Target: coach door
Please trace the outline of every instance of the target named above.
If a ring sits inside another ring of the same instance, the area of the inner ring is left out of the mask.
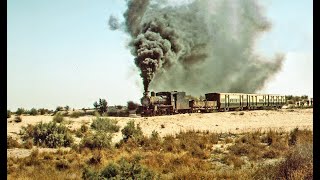
[[[225,95],[225,107],[227,107],[228,109],[229,105],[229,100],[230,102],[229,97],[230,99],[229,95]]]

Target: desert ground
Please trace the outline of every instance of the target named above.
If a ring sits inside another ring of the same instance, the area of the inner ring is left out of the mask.
[[[140,117],[136,116],[132,117],[109,117],[112,119],[116,119],[121,130],[130,120],[132,120],[141,127],[144,134],[149,136],[155,129],[161,137],[169,134],[173,135],[181,131],[191,130],[195,130],[215,132],[228,132],[238,134],[245,132],[260,130],[261,131],[273,130],[290,131],[295,128],[312,130],[313,126],[313,109],[282,109],[278,110],[266,110],[244,111],[205,113],[182,114],[166,116],[146,117]],[[39,115],[37,116],[22,116],[22,122],[16,123],[14,121],[15,115],[7,119],[7,136],[11,136],[21,141],[19,133],[22,126],[27,126],[28,123],[33,125],[39,122],[48,122],[52,121],[53,116],[47,115]],[[90,125],[95,116],[83,116],[85,117],[73,118],[66,117],[67,127],[70,129],[79,129],[82,124]],[[31,149],[8,149],[7,152],[8,157],[14,156],[17,157],[25,157],[31,154]],[[119,142],[122,138],[121,131],[116,133],[112,140],[114,143]],[[39,148],[40,151],[55,151],[55,149],[45,148]]]

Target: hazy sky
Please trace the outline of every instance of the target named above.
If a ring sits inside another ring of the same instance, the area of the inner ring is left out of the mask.
[[[107,22],[110,14],[116,15],[122,20],[122,15],[126,8],[125,0],[97,0],[93,1],[85,0],[57,0],[53,1],[45,0],[9,0],[7,7],[7,35],[7,92],[7,109],[14,110],[20,107],[29,109],[33,107],[38,108],[43,107],[53,109],[59,105],[63,106],[68,105],[72,108],[93,107],[92,103],[100,98],[105,98],[110,105],[125,105],[129,99],[139,103],[143,90],[142,81],[134,64],[132,55],[127,47],[129,39],[128,35],[122,32],[109,30]],[[268,83],[261,93],[274,93],[288,95],[305,95],[313,97],[313,0],[267,0],[260,3],[264,4],[266,17],[272,22],[272,29],[261,37],[257,43],[257,50],[267,56],[279,52],[285,53],[286,57],[282,70]]]

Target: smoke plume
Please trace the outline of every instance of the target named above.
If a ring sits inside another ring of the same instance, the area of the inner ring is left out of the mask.
[[[119,20],[114,16],[112,14],[109,18],[108,25],[109,23],[109,28],[112,30],[116,30],[120,28]]]
[[[126,31],[132,38],[130,43],[131,51],[135,58],[134,62],[141,71],[145,91],[150,90],[160,91],[163,90],[181,90],[194,95],[198,95],[210,92],[234,92],[253,93],[262,88],[267,81],[276,73],[281,69],[284,56],[280,54],[275,54],[273,59],[268,59],[256,53],[254,49],[257,37],[271,28],[271,24],[262,13],[261,9],[256,0],[240,0],[236,1],[228,0],[195,0],[178,4],[167,0],[128,0],[127,4],[128,8],[124,14]],[[119,24],[112,20],[110,24]]]

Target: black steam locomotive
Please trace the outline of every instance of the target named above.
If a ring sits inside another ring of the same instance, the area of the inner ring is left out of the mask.
[[[148,95],[148,92],[144,93],[144,96],[141,101],[142,106],[138,107],[140,108],[141,116],[145,116],[168,115],[182,113],[208,112],[219,111],[226,111],[238,109],[238,110],[257,109],[262,109],[270,107],[276,108],[280,108],[286,103],[285,96],[280,95],[262,94],[254,94],[232,93],[207,93],[204,100],[198,100],[192,99],[188,99],[185,92],[172,91],[170,92],[151,92],[151,96]]]

